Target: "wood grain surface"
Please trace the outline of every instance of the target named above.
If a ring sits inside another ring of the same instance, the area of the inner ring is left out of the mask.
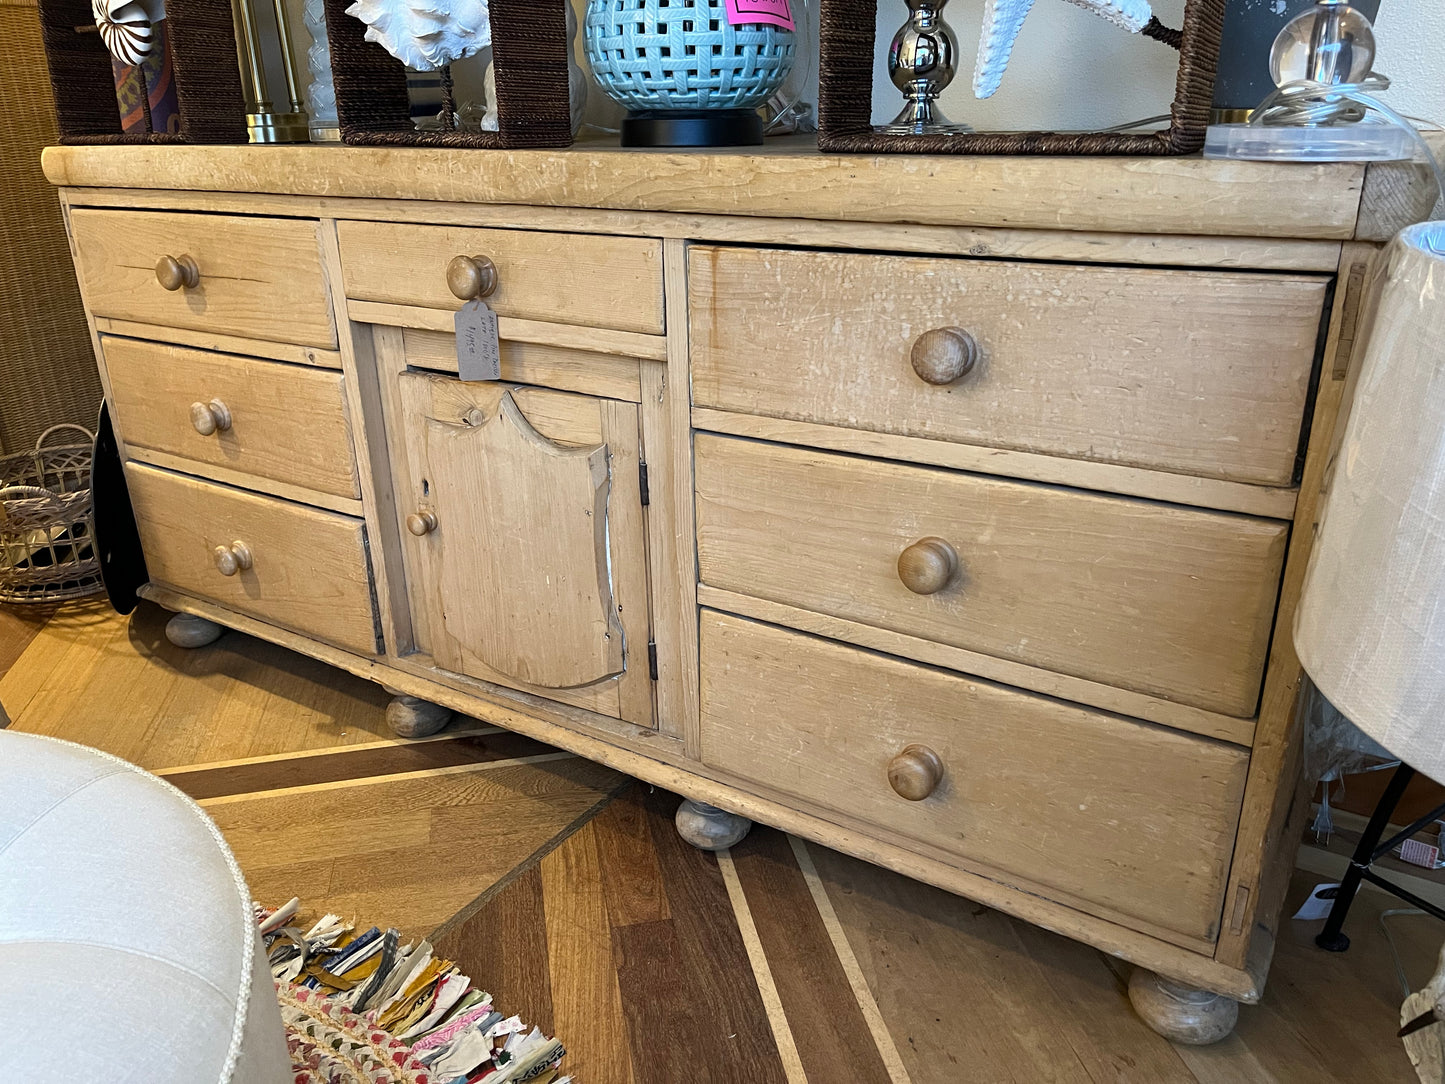
[[[703,760],[712,766],[877,824],[880,830],[923,841],[1038,891],[1053,891],[1086,911],[1124,915],[1158,927],[1188,947],[1205,948],[1215,940],[1247,763],[1244,751],[744,620],[705,611],[701,621]],[[903,801],[890,789],[886,772],[891,759],[915,741],[935,751],[945,767],[943,781],[926,801]]]
[[[449,291],[445,273],[448,262],[457,255],[487,256],[497,267],[497,290],[483,300],[501,316],[653,334],[663,331],[661,245],[656,239],[611,237],[585,234],[553,234],[390,223],[340,221],[338,225],[346,296],[358,300],[456,310],[463,303]]]
[[[300,220],[78,209],[71,216],[73,246],[82,292],[91,315],[332,349],[337,347],[336,330],[322,270],[316,223]],[[155,265],[163,255],[191,255],[200,270],[199,286],[170,293],[157,282]]]
[[[266,147],[261,155],[249,147],[58,147],[46,149],[42,161],[48,180],[59,185],[287,194],[600,208],[705,214],[1040,229],[1348,240],[1355,230],[1365,169],[1362,164],[1289,165],[1183,158],[820,155],[809,137],[770,140],[765,148],[735,148],[701,154],[694,150],[624,150],[612,142],[585,142],[565,151],[497,151],[481,156],[465,150],[431,148]]]
[[[1288,531],[1283,523],[1030,484],[700,434],[695,438],[699,578],[702,583],[1243,718],[1253,717],[1258,700]],[[958,553],[959,571],[941,591],[923,596],[908,589],[899,576],[900,554],[928,536],[946,540]]]
[[[361,498],[349,412],[345,404],[342,375],[328,370],[182,348],[105,335],[101,338],[112,394],[111,407],[128,448],[152,449],[258,479],[253,485],[263,489],[269,479],[353,499]],[[205,435],[196,430],[191,418],[192,403],[206,404],[219,399],[229,411],[230,426]]]
[[[1328,284],[1326,277],[1224,273],[698,246],[689,253],[689,289],[694,401],[704,407],[1277,486],[1291,483]],[[977,343],[978,361],[967,375],[940,388],[922,381],[910,363],[910,353],[933,330],[951,327],[963,329]]]
[[[361,520],[226,487],[136,463],[126,465],[127,482],[151,578],[364,654],[377,652],[376,624],[364,529]],[[253,554],[253,566],[228,577],[218,570],[214,550],[242,540]]]

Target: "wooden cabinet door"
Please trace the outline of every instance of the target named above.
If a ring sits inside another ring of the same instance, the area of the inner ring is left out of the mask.
[[[412,372],[399,377],[410,491],[401,506],[412,571],[412,611],[436,665],[447,670],[533,692],[651,726],[644,532],[639,487],[639,420],[635,404],[500,383],[464,383],[452,378]]]

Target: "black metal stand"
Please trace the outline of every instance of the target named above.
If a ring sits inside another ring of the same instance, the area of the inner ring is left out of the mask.
[[[625,147],[712,147],[762,145],[764,141],[764,126],[756,109],[707,109],[703,110],[647,110],[630,112],[623,122],[621,130],[621,144]]]
[[[1445,921],[1445,910],[1421,898],[1374,872],[1372,865],[1396,846],[1445,814],[1445,805],[1435,809],[1383,842],[1381,838],[1409,783],[1416,773],[1414,769],[1402,763],[1395,771],[1379,801],[1358,844],[1332,906],[1324,928],[1314,939],[1320,948],[1333,952],[1343,952],[1349,948],[1350,938],[1341,931],[1362,879],[1367,880],[1428,914]]]

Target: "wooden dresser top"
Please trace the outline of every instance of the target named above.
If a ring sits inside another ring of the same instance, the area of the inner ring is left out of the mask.
[[[819,154],[807,140],[789,137],[755,148],[724,151],[623,150],[613,142],[583,142],[565,150],[487,151],[428,148],[363,148],[332,145],[266,146],[114,146],[52,147],[43,152],[44,173],[58,186],[434,201],[946,226],[1330,240],[1385,240],[1404,225],[1427,216],[1435,191],[1426,169],[1411,163],[1311,165],[1213,161],[1200,158],[1083,158]]]

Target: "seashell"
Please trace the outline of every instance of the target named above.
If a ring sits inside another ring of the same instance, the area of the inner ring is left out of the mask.
[[[997,91],[1011,55],[1015,41],[1035,0],[985,0],[983,27],[973,81],[974,96],[981,99],[990,97]],[[1152,10],[1147,0],[1069,0],[1077,5],[1132,33],[1139,33],[1152,18]]]
[[[356,0],[345,11],[368,26],[364,39],[381,44],[392,56],[415,71],[432,71],[479,52],[492,44],[487,0]]]
[[[123,64],[138,65],[151,53],[155,43],[154,19],[138,0],[92,0],[92,13],[103,42],[110,53]]]

